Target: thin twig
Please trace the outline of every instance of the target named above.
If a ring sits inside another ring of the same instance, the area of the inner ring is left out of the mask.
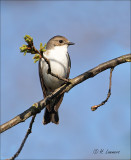
[[[111,93],[111,86],[112,82],[111,84],[112,80],[112,73],[114,69],[114,67],[110,69],[110,75],[109,88],[107,96],[107,98],[98,105],[93,106],[92,105],[91,110],[94,111],[99,107],[103,105],[107,102],[110,97]]]
[[[52,73],[51,68],[50,62],[49,59],[44,56],[42,51],[38,51],[34,46],[34,44],[32,47],[34,51],[40,55],[42,59],[43,58],[44,59],[48,66],[47,74],[49,74],[59,79],[60,80],[64,81],[66,83],[70,83],[69,79],[64,78],[59,76],[56,74]]]
[[[34,44],[32,47],[34,51],[40,55],[42,59],[43,57],[46,63],[47,63],[48,67],[47,73],[59,79],[60,80],[64,81],[66,83],[70,83],[69,79],[64,78],[57,75],[53,73],[52,74],[50,62],[48,58],[46,58],[43,54],[43,52],[39,52],[34,46]]]
[[[40,48],[40,51],[36,49],[33,43],[33,42],[32,40],[29,44],[27,41],[28,45],[26,46],[27,48],[26,47],[27,53],[35,54],[39,54],[41,59],[42,58],[43,58],[47,64],[48,66],[47,74],[49,74],[59,79],[60,80],[64,81],[66,83],[70,83],[70,80],[59,76],[59,75],[52,73],[51,68],[50,62],[48,58],[46,58],[43,54],[43,52]],[[23,52],[22,48],[21,50]],[[19,47],[21,48],[23,47]]]
[[[59,79],[60,80],[64,81],[65,83],[69,83],[70,82],[69,79],[64,78],[59,76],[56,74],[52,73],[51,68],[50,62],[48,58],[47,59],[44,55],[42,56],[48,65],[48,68],[47,73]]]
[[[63,78],[59,76],[58,75],[51,72],[48,74],[50,74],[55,77],[59,79],[60,80],[64,81],[66,83],[71,83],[69,79]]]
[[[34,122],[36,115],[33,115],[33,116],[30,123],[29,127],[25,136],[18,150],[14,155],[14,156],[9,159],[10,160],[14,160],[17,156],[18,158],[18,156],[20,153],[22,149],[23,148],[26,141],[29,135],[32,131],[30,130],[32,130],[32,126]]]

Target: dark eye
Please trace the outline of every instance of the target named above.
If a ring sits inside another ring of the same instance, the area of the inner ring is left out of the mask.
[[[63,43],[63,40],[59,40],[59,43]]]

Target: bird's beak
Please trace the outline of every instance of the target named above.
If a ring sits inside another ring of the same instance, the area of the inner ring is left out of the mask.
[[[76,43],[70,42],[68,42],[68,45],[74,45]]]

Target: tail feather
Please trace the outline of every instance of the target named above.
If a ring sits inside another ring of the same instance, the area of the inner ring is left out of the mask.
[[[57,124],[59,124],[59,119],[58,110],[57,112],[55,111],[50,111],[50,113],[46,107],[43,119],[43,123],[44,125],[50,123],[51,122]]]
[[[47,124],[51,122],[57,124],[59,124],[59,119],[58,110],[61,103],[63,99],[64,94],[62,94],[62,95],[51,101],[50,104],[49,104],[46,106],[44,115],[43,120],[43,124]]]

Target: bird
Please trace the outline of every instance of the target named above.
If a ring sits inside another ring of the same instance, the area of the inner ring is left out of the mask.
[[[47,73],[48,68],[48,64],[47,63],[44,59],[43,56],[47,58],[49,60],[51,69],[51,72],[59,76],[60,77],[68,79],[69,77],[71,66],[71,62],[70,57],[68,51],[68,46],[76,44],[72,42],[71,42],[66,38],[63,36],[58,35],[53,37],[47,42],[46,49],[45,53],[44,51],[42,57],[39,62],[39,75],[41,86],[43,92],[43,96],[45,97],[49,95],[56,89],[63,85],[65,82]],[[51,100],[49,104],[46,106],[43,118],[43,124],[45,125],[51,122],[57,124],[59,124],[59,119],[58,110],[63,99],[64,94],[62,94],[62,95]]]

